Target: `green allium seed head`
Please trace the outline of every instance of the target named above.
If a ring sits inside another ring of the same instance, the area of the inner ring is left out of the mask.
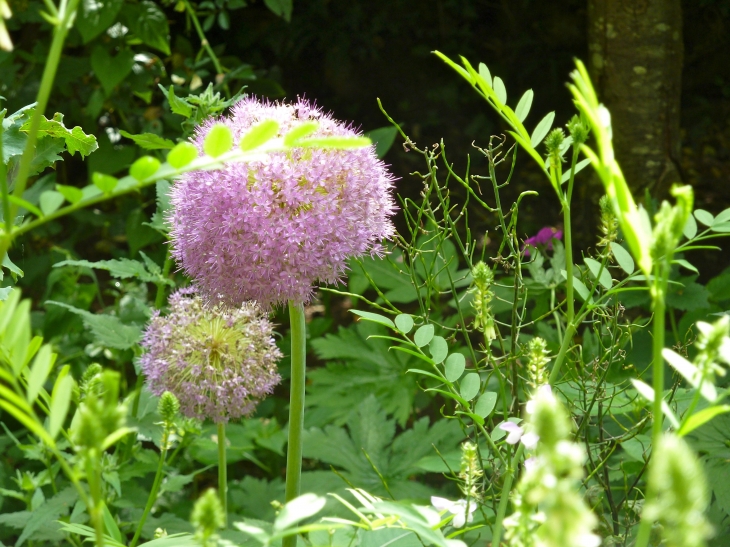
[[[173,393],[166,391],[161,396],[158,405],[158,413],[167,424],[172,424],[174,421],[180,409],[180,404],[178,399]]]
[[[589,127],[578,115],[574,115],[568,123],[567,126],[570,135],[573,139],[573,143],[576,145],[584,144],[587,140],[589,135]]]
[[[556,128],[549,133],[545,140],[545,144],[549,155],[552,157],[560,157],[560,149],[565,139],[564,131],[560,128]]]
[[[206,491],[195,503],[191,516],[191,523],[195,529],[195,536],[201,543],[204,547],[215,544],[210,540],[212,540],[216,534],[217,530],[225,526],[225,516],[221,502],[215,490],[211,488]]]
[[[709,490],[701,464],[691,449],[683,439],[674,434],[665,434],[653,451],[654,455],[649,468],[648,491],[652,494],[646,502],[643,516],[659,522],[664,528],[664,538],[668,547],[701,547],[705,545],[705,539],[711,535],[711,528],[704,515],[709,503]]]

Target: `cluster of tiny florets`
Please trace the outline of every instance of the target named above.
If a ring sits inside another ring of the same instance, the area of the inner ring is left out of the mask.
[[[270,154],[258,161],[227,164],[223,170],[190,172],[173,186],[171,197],[173,212],[170,219],[173,255],[206,297],[234,305],[253,299],[266,309],[290,301],[301,304],[310,300],[316,282],[335,283],[341,280],[349,257],[382,253],[381,241],[393,236],[394,228],[390,219],[396,207],[390,194],[394,180],[371,147],[345,150],[301,148]],[[336,136],[349,137],[359,135],[354,129],[335,120],[304,100],[291,104],[274,104],[248,98],[236,104],[228,118],[207,121],[198,128],[195,143],[202,149],[203,140],[214,123],[223,123],[230,128],[236,142],[260,121],[272,119],[278,122],[280,137],[302,123],[314,121],[319,125],[314,137]]]
[[[206,305],[200,296],[189,289],[183,289],[170,296],[170,313],[164,317],[156,313],[144,333],[142,347],[147,351],[140,359],[141,368],[147,379],[149,389],[157,396],[169,391],[179,399],[181,412],[189,418],[208,419],[220,423],[252,414],[259,401],[272,392],[280,380],[275,362],[282,356],[272,337],[272,325],[254,303],[246,303],[236,308]]]

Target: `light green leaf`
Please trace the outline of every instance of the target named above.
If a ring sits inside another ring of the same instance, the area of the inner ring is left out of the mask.
[[[304,122],[288,132],[284,137],[284,145],[289,147],[298,145],[299,141],[311,135],[317,130],[318,126],[317,122],[307,121],[309,122]]]
[[[279,124],[276,120],[268,119],[270,120],[265,120],[253,126],[242,138],[239,145],[240,149],[244,152],[258,148],[272,139],[277,136],[279,129]]]
[[[231,150],[233,146],[233,137],[230,129],[225,125],[221,123],[217,123],[211,127],[203,142],[203,149],[206,154],[214,158],[216,158]]]
[[[730,221],[730,208],[727,208],[716,215],[713,224],[721,224]]]
[[[667,363],[675,369],[690,385],[696,389],[699,387],[700,394],[710,403],[714,403],[717,399],[717,392],[713,383],[707,378],[703,378],[701,370],[695,365],[677,353],[668,348],[663,348],[662,354]]]
[[[365,137],[369,138],[375,146],[375,151],[378,158],[382,159],[391,148],[395,140],[397,133],[397,128],[390,126],[384,127],[372,130],[365,133]]]
[[[156,3],[149,0],[144,0],[138,4],[126,4],[123,11],[125,13],[127,23],[131,31],[144,43],[163,52],[166,55],[170,55],[169,40],[169,27],[165,13],[158,7]]]
[[[122,543],[122,535],[118,527],[114,518],[111,514],[106,504],[102,500],[102,513],[104,525],[107,534],[108,534],[115,540]]]
[[[524,93],[519,102],[515,110],[515,114],[520,122],[524,122],[529,113],[533,99],[534,94],[531,88]]]
[[[430,342],[434,335],[434,326],[431,324],[427,324],[422,326],[417,329],[414,335],[414,342],[418,347],[422,347],[426,345]]]
[[[198,157],[198,150],[191,142],[180,142],[167,154],[167,161],[174,169],[179,169],[188,165]]]
[[[701,223],[709,227],[713,225],[714,219],[713,215],[705,210],[699,209],[694,211],[694,217]]]
[[[452,353],[447,358],[445,362],[445,377],[451,382],[457,381],[463,373],[465,369],[466,363],[464,355],[460,353]]]
[[[612,279],[610,274],[606,267],[601,270],[601,263],[593,259],[589,258],[584,258],[585,263],[595,278],[597,278],[600,271],[600,276],[599,281],[602,286],[607,289],[610,289],[612,285]]]
[[[325,497],[315,495],[311,493],[307,493],[296,498],[287,503],[281,510],[274,523],[273,528],[275,533],[280,532],[292,526],[300,521],[310,517],[316,514],[323,509],[327,501]]]
[[[614,257],[621,268],[623,270],[629,275],[633,273],[635,269],[634,261],[630,253],[626,249],[616,242],[611,242],[610,247]]]
[[[55,382],[51,397],[51,403],[47,428],[51,438],[55,439],[60,431],[65,421],[69,408],[75,382],[70,373],[70,365],[65,365],[61,370]]]
[[[395,325],[392,320],[382,315],[364,311],[358,310],[349,310],[353,313],[368,321],[374,322],[388,327],[395,330]]]
[[[44,216],[42,211],[26,200],[22,199],[11,194],[7,196],[7,197],[10,202],[15,204],[22,208],[24,208],[39,217],[39,218]]]
[[[30,369],[27,380],[26,397],[29,404],[33,404],[44,385],[50,373],[56,356],[52,353],[51,344],[46,344],[41,347],[36,356]]]
[[[677,435],[684,436],[713,419],[715,417],[722,414],[730,412],[730,405],[719,405],[703,409],[690,416],[683,424],[679,430]]]
[[[145,133],[137,135],[133,135],[124,130],[120,130],[120,134],[124,137],[132,140],[139,146],[144,149],[150,150],[163,149],[171,149],[175,146],[174,142],[170,140],[153,133]]]
[[[497,398],[497,393],[493,392],[486,392],[480,396],[475,405],[474,409],[474,413],[481,417],[486,419],[490,415],[494,409],[496,404]]]
[[[66,185],[56,184],[55,188],[57,192],[61,194],[64,198],[72,204],[78,203],[83,197],[82,190],[76,187]]]
[[[60,113],[56,113],[50,121],[43,115],[38,130],[38,138],[50,137],[64,140],[67,149],[72,156],[78,151],[83,158],[99,148],[94,135],[88,135],[84,133],[80,126],[76,126],[71,129],[66,128],[63,122],[64,115]],[[30,132],[31,121],[27,121],[21,128],[21,131]]]
[[[503,82],[500,77],[496,76],[493,78],[493,82],[492,86],[498,101],[503,105],[505,105],[507,100],[507,94],[505,86]]]
[[[655,392],[652,387],[638,379],[631,379],[631,381],[638,393],[644,398],[652,403],[654,402]],[[676,417],[664,399],[661,403],[663,413],[675,429],[679,429],[680,425]]]
[[[439,336],[434,336],[431,340],[429,344],[429,350],[431,354],[433,361],[437,364],[441,363],[445,359],[448,354],[448,345],[446,341],[443,337]]]
[[[539,122],[532,134],[530,138],[530,142],[533,148],[537,147],[542,141],[551,129],[555,116],[555,112],[550,112]]]
[[[414,320],[410,315],[406,314],[399,314],[395,319],[395,324],[398,329],[401,333],[406,334],[411,331],[414,325]]]
[[[478,393],[480,388],[481,382],[479,374],[475,372],[467,374],[460,382],[460,393],[463,398],[468,401],[472,400]]]
[[[116,187],[119,182],[117,178],[112,176],[97,172],[93,172],[92,179],[93,184],[103,192],[107,194],[112,192]]]
[[[131,165],[129,171],[130,176],[141,182],[155,174],[159,169],[161,164],[159,160],[151,156],[142,156]]]
[[[585,159],[577,162],[574,170],[574,174],[576,174],[582,170],[591,163],[591,159]],[[571,173],[569,168],[563,174],[561,178],[561,183],[567,182],[570,178]]]
[[[673,264],[675,263],[697,274],[699,274],[699,272],[697,268],[686,260],[682,259],[675,259],[671,261]]]
[[[192,106],[186,101],[176,96],[174,92],[174,87],[171,85],[167,91],[166,94],[171,110],[173,113],[181,115],[187,118],[192,115]],[[161,86],[160,86],[164,93],[165,89]]]
[[[691,239],[695,237],[697,233],[698,229],[697,223],[694,217],[691,215],[687,217],[687,221],[683,229],[683,234],[687,239]]]
[[[492,87],[492,78],[489,70],[487,66],[483,63],[479,63],[478,68],[478,73],[481,78],[486,82],[489,87]]]

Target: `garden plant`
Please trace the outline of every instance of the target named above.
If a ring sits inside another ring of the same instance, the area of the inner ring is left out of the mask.
[[[633,196],[614,154],[611,114],[602,103],[581,60],[566,78],[576,112],[569,120],[533,111],[532,89],[513,100],[487,66],[433,52],[507,129],[476,142],[472,151],[447,152],[447,142],[419,146],[378,102],[388,126],[366,135],[305,99],[270,101],[244,88],[257,79],[244,67],[228,69],[205,37],[215,23],[225,27],[231,3],[176,3],[202,45],[186,65],[188,85],[168,76],[154,54],[131,49],[144,46],[169,55],[164,13],[153,3],[45,1],[42,11],[15,23],[8,2],[0,0],[0,49],[14,48],[5,24],[50,24],[50,42],[36,96],[14,113],[0,105],[0,280],[0,511],[0,545],[88,545],[121,547],[234,546],[466,546],[560,547],[721,545],[730,523],[727,434],[730,416],[725,372],[730,363],[730,274],[724,272],[705,287],[698,284],[691,251],[713,249],[730,233],[730,211],[696,210],[691,186],[674,184],[667,200]],[[98,108],[122,84],[140,101],[164,100],[164,124],[129,121],[140,132],[114,131],[92,136],[48,108],[65,48],[91,44],[91,66],[100,82],[86,109]],[[109,229],[105,217],[125,224],[128,250],[75,252],[65,246],[66,230]],[[602,196],[593,245],[577,248],[572,213],[574,188],[591,184]],[[391,136],[423,163],[410,177],[419,194],[396,196],[394,175],[383,161]],[[533,235],[524,233],[519,208],[537,199],[557,201],[563,215]],[[24,247],[41,243],[57,253],[39,290],[25,284]],[[518,162],[534,162],[543,180],[511,203],[502,200]],[[291,16],[291,2],[265,2],[278,16]],[[134,142],[134,155],[118,160],[129,148],[116,145],[123,137]],[[469,153],[465,171],[459,171],[453,157]],[[122,44],[112,57],[106,48],[112,39]],[[76,152],[90,165],[79,172]]]

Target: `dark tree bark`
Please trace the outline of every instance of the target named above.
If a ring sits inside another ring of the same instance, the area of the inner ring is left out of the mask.
[[[646,189],[655,197],[663,196],[672,183],[681,181],[678,165],[680,154],[680,105],[683,50],[681,0],[588,0],[588,12],[589,68],[601,100],[611,111],[616,154],[628,183],[638,198],[642,198]]]

